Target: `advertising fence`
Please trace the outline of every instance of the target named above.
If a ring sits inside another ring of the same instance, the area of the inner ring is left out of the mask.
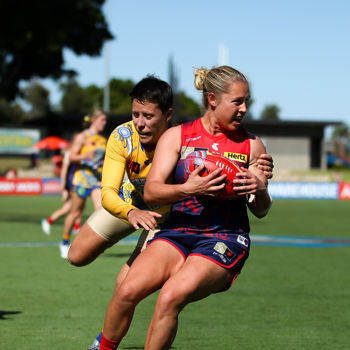
[[[330,182],[321,183],[313,182],[271,182],[269,185],[269,192],[274,199],[319,199],[350,200],[350,182],[340,182],[342,183]],[[55,195],[60,194],[60,178],[28,179],[12,179],[0,178],[0,195]]]
[[[35,144],[39,141],[40,137],[40,131],[33,129],[22,129],[0,128],[0,154],[37,154],[39,151],[39,149],[35,148]]]

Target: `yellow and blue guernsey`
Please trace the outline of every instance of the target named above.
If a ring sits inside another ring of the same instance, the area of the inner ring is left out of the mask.
[[[139,140],[139,136],[133,122],[130,121],[119,126],[113,131],[108,140],[102,178],[102,203],[104,208],[108,210],[111,214],[127,222],[127,215],[130,210],[137,208],[143,210],[151,210],[159,213],[163,216],[158,222],[163,222],[170,211],[171,205],[155,206],[149,205],[144,202],[143,196],[146,179],[150,169],[154,154],[154,150],[150,152],[146,151]],[[128,179],[123,181],[126,172]],[[170,123],[169,126],[175,125]]]
[[[84,131],[85,141],[83,146],[80,151],[80,154],[86,154],[92,151],[94,152],[94,159],[85,159],[80,162],[74,174],[73,180],[73,184],[78,195],[83,198],[87,197],[91,192],[93,190],[101,187],[101,182],[103,162],[105,154],[106,146],[107,141],[105,137],[99,134],[93,133],[89,129]]]

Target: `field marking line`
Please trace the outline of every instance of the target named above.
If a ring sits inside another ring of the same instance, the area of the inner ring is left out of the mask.
[[[286,236],[264,235],[255,234],[250,236],[253,245],[268,246],[285,246],[296,247],[313,248],[340,247],[346,247],[350,246],[350,238],[326,237],[310,237],[290,236]],[[58,246],[60,242],[15,242],[1,243],[0,241],[0,248],[7,247],[37,247],[54,246]],[[116,244],[121,245],[132,245],[137,244],[138,236],[128,236]]]

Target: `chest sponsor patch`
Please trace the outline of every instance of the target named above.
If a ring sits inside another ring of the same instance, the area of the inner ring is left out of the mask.
[[[229,152],[224,152],[224,156],[235,161],[245,163],[246,165],[248,158],[246,154],[235,153]]]

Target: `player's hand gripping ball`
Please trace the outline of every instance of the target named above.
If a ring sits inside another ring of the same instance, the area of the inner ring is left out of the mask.
[[[225,185],[224,189],[215,197],[226,200],[238,198],[238,197],[234,189],[237,185],[232,181],[239,178],[235,175],[241,170],[238,164],[219,153],[211,153],[204,151],[194,151],[187,156],[186,158],[179,161],[175,170],[175,183],[183,183],[187,181],[188,177],[196,168],[202,164],[204,164],[204,169],[198,174],[201,176],[206,176],[220,167],[222,170],[221,174],[226,174]]]

